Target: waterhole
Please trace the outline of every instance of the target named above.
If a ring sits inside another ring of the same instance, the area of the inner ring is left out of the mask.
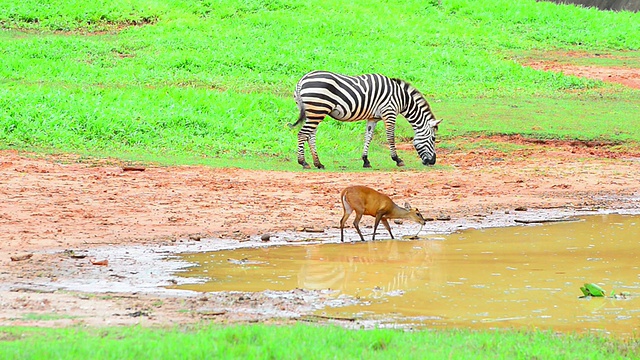
[[[198,291],[247,291],[307,289],[331,289],[336,298],[358,299],[357,305],[329,307],[318,311],[318,315],[334,317],[349,317],[416,326],[434,327],[551,329],[555,331],[600,332],[621,335],[636,335],[640,324],[640,216],[604,215],[587,217],[570,222],[464,231],[447,235],[430,236],[416,240],[388,240],[338,244],[268,247],[181,255],[184,259],[196,264],[180,276],[206,278],[207,282],[174,287]],[[595,283],[607,292],[604,298],[581,298],[581,288],[585,283]]]

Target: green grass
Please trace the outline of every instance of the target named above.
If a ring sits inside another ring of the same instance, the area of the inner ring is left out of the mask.
[[[24,314],[21,319],[27,321],[51,321],[65,319],[74,319],[75,317],[64,314],[52,313],[45,314],[39,313],[27,313],[29,314]]]
[[[549,332],[500,331],[482,332],[455,330],[407,332],[395,330],[377,330],[357,331],[340,328],[304,325],[286,326],[260,325],[225,326],[206,326],[191,328],[159,329],[132,327],[97,329],[66,328],[60,329],[0,328],[0,356],[4,359],[84,359],[88,358],[111,359],[130,359],[149,358],[154,359],[233,358],[270,359],[396,359],[400,356],[404,359],[459,359],[554,359],[605,358],[610,359],[633,358],[640,355],[637,340],[622,341],[595,336],[559,335]]]
[[[411,81],[425,94],[437,116],[445,118],[440,134],[443,139],[475,133],[521,133],[531,137],[593,139],[640,143],[640,123],[637,119],[640,92],[593,80],[534,70],[520,65],[517,60],[552,50],[620,54],[623,66],[637,66],[640,54],[640,13],[606,12],[547,2],[492,0],[405,1],[391,4],[385,1],[361,3],[334,0],[317,3],[273,0],[201,1],[114,0],[92,3],[59,0],[19,1],[0,0],[0,87],[0,148],[14,148],[42,152],[70,152],[99,157],[110,156],[169,164],[186,163],[295,170],[296,131],[285,126],[297,118],[297,110],[291,95],[298,79],[309,70],[325,69],[352,74],[377,72]],[[359,169],[364,123],[346,124],[328,119],[318,129],[318,148],[322,159],[330,168]],[[370,157],[376,168],[392,169],[381,126],[378,127]],[[404,120],[399,120],[398,139],[408,142],[414,134]],[[420,166],[415,153],[402,155],[409,166]]]
[[[476,132],[503,134],[522,134],[526,136],[538,138],[553,138],[587,140],[607,140],[615,142],[640,142],[640,134],[637,114],[640,114],[640,102],[629,99],[614,102],[596,98],[574,99],[531,98],[505,103],[504,99],[486,99],[480,104],[474,99],[456,99],[441,105],[440,112],[447,122],[447,127],[443,126],[443,133],[449,136],[467,135]]]

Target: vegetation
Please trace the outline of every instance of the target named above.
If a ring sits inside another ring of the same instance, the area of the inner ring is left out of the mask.
[[[67,152],[174,163],[201,163],[216,166],[266,166],[277,169],[295,169],[296,132],[285,125],[296,120],[297,111],[291,95],[298,78],[312,69],[325,69],[351,74],[377,72],[411,81],[427,96],[437,116],[445,119],[439,137],[446,140],[473,133],[521,133],[531,137],[593,139],[640,143],[639,104],[640,92],[581,78],[533,70],[515,61],[533,52],[543,53],[549,50],[628,54],[635,60],[640,49],[640,14],[607,12],[537,1],[480,0],[406,1],[392,4],[380,0],[364,3],[333,0],[318,2],[267,0],[168,0],[112,0],[95,3],[55,0],[29,1],[0,0],[0,62],[0,147],[44,151]],[[349,140],[362,137],[365,124],[325,121],[318,132],[318,148],[324,161],[357,170],[362,142]],[[391,167],[381,126],[370,154],[377,167]],[[399,139],[408,140],[414,135],[408,125],[400,119]]]
[[[162,359],[240,358],[263,359],[336,359],[397,359],[399,354],[408,359],[416,358],[443,359],[455,358],[476,359],[553,359],[598,358],[616,359],[637,357],[640,353],[636,343],[613,340],[593,336],[559,335],[547,332],[479,332],[454,330],[411,332],[381,329],[366,331],[357,331],[334,327],[322,327],[306,325],[284,326],[263,325],[222,327],[216,326],[205,326],[192,329],[152,329],[137,327],[98,329],[66,328],[62,329],[0,328],[0,356],[4,359],[84,359],[88,358],[109,359],[137,359],[141,358]]]

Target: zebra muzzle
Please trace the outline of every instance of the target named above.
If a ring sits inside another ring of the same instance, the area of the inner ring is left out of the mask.
[[[424,159],[423,158],[423,162],[422,160],[423,165],[432,166],[430,165],[435,165],[436,161],[436,156],[434,153],[434,156],[430,158]]]

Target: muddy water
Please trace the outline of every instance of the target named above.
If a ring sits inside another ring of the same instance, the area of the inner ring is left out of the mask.
[[[388,323],[404,323],[433,327],[496,328],[535,328],[562,331],[586,331],[612,333],[619,335],[637,334],[640,328],[640,216],[607,215],[586,217],[578,221],[532,226],[472,230],[446,235],[433,236],[419,240],[382,241],[358,243],[257,248],[184,255],[185,260],[199,264],[182,275],[208,278],[207,283],[177,287],[199,291],[246,291],[306,289],[333,289],[337,298],[348,296],[360,299],[359,305],[324,309],[319,313],[328,316],[372,319]],[[625,299],[603,298],[580,298],[580,287],[586,282],[597,283],[609,293],[630,293]]]

